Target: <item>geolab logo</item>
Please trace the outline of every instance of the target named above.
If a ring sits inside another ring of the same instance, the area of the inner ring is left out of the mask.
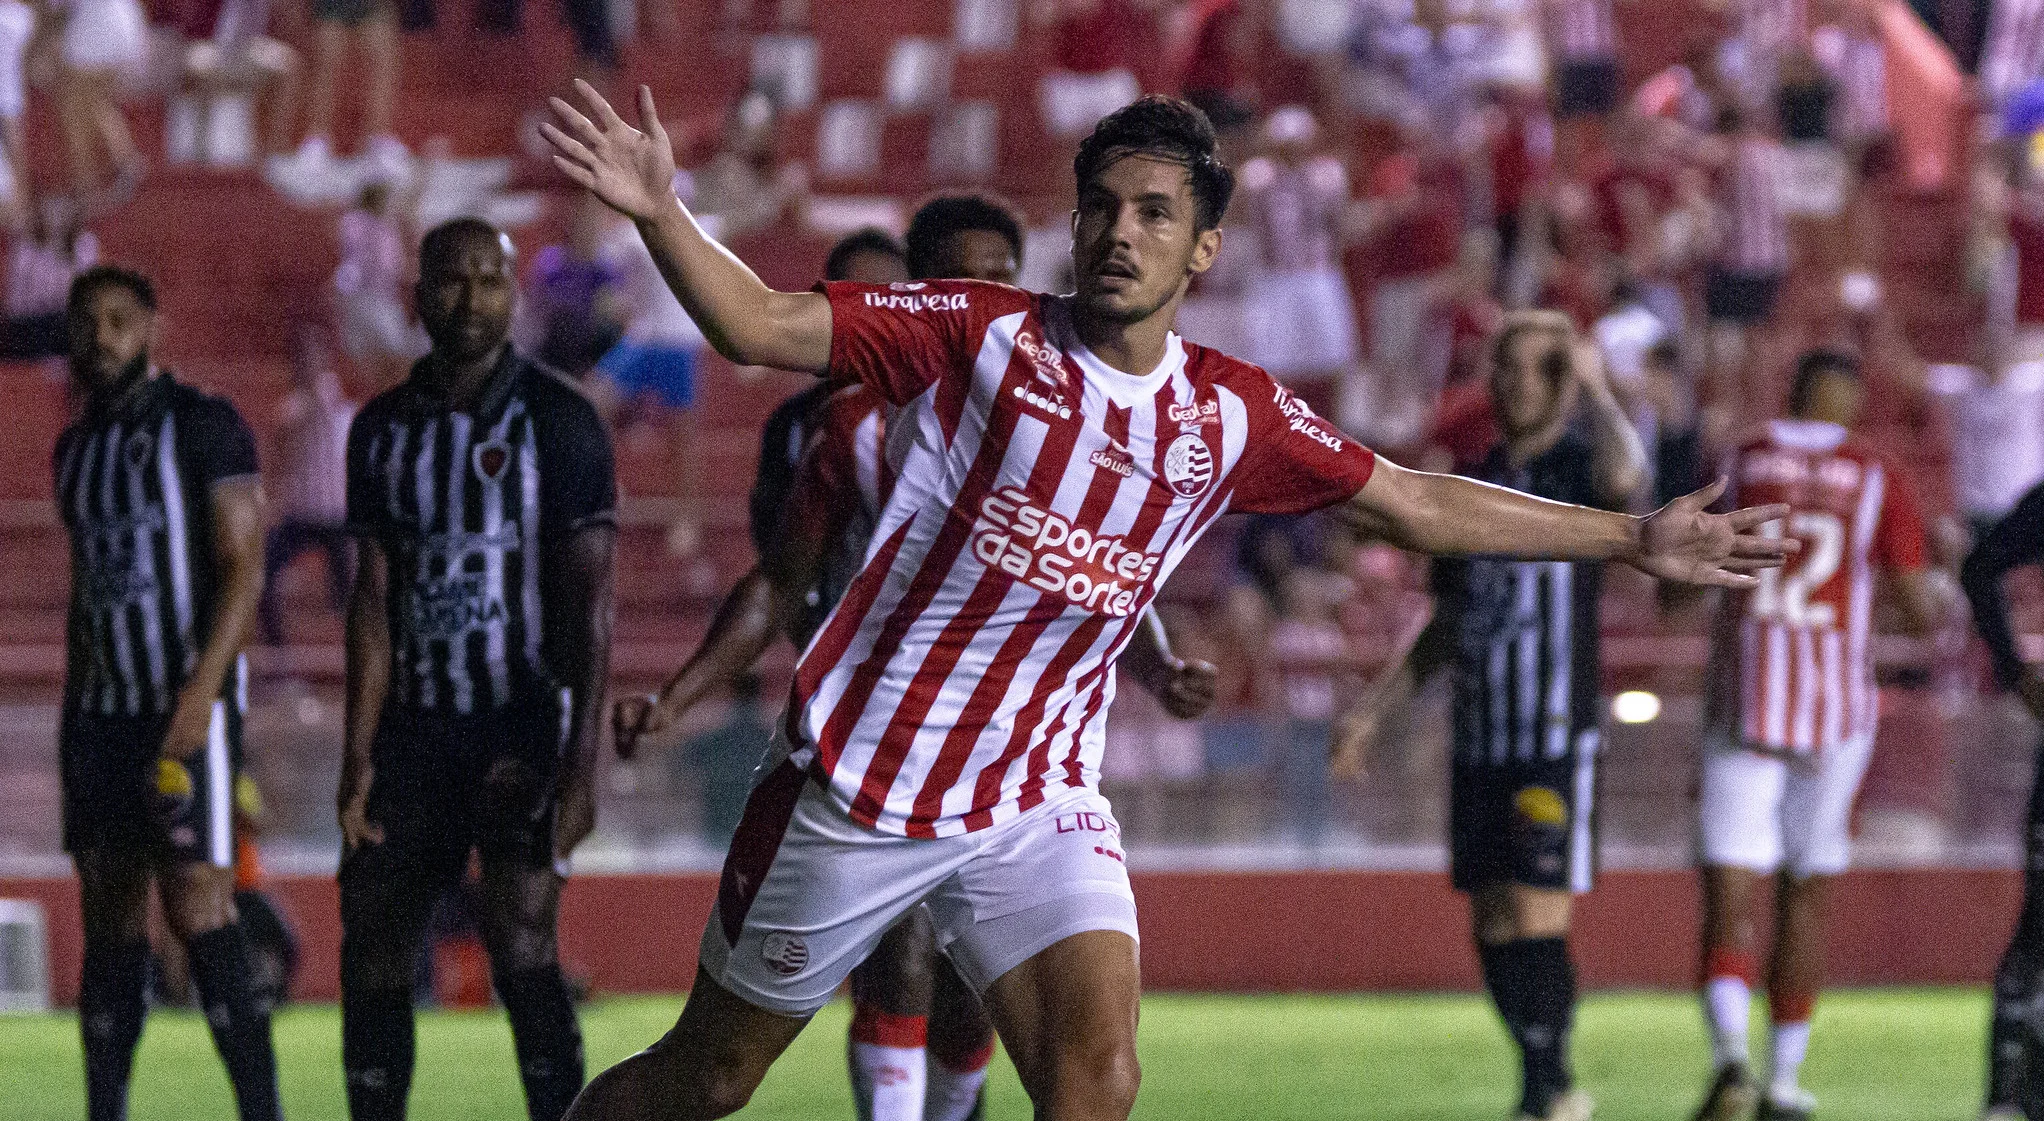
[[[1167,449],[1164,459],[1163,473],[1166,484],[1181,497],[1192,498],[1204,493],[1211,483],[1214,472],[1213,455],[1205,440],[1196,432],[1187,432],[1180,435]]]
[[[1167,416],[1170,421],[1188,427],[1196,427],[1218,422],[1218,402],[1213,400],[1202,401],[1170,405],[1167,409]]]

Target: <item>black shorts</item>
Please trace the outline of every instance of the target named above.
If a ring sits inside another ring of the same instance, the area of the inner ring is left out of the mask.
[[[384,830],[384,842],[357,850],[341,867],[344,878],[358,862],[374,868],[395,861],[435,882],[452,882],[460,877],[473,850],[487,858],[537,866],[552,865],[557,783],[565,744],[565,726],[558,706],[533,706],[458,717],[393,707],[381,720],[373,749],[373,772],[367,816]]]
[[[62,837],[65,850],[74,854],[109,847],[144,851],[157,859],[180,863],[200,862],[230,868],[233,856],[233,788],[242,760],[242,715],[237,705],[219,700],[205,747],[180,765],[165,766],[159,755],[170,717],[108,717],[68,711],[62,717],[59,742],[62,795]]]
[[[1620,94],[1620,73],[1618,60],[1609,57],[1566,60],[1559,61],[1554,70],[1554,116],[1558,119],[1606,115],[1618,106]]]
[[[1764,322],[1773,314],[1782,282],[1781,274],[1756,274],[1714,270],[1707,275],[1704,294],[1707,316],[1710,321],[1749,326]]]
[[[1581,893],[1590,891],[1596,868],[1595,807],[1595,755],[1599,737],[1592,731],[1577,735],[1575,750],[1559,759],[1483,766],[1458,760],[1452,768],[1450,811],[1452,885],[1459,891],[1467,892],[1496,883]]]

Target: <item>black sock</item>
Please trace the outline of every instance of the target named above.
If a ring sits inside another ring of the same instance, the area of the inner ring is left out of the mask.
[[[146,1012],[145,991],[149,948],[146,941],[114,942],[87,940],[83,955],[79,1004],[79,1016],[87,1089],[88,1121],[125,1121],[129,1079]]]
[[[192,979],[236,1096],[241,1121],[280,1121],[281,1115],[269,1007],[255,996],[247,945],[238,922],[191,937],[186,943]]]
[[[558,963],[494,975],[494,983],[509,1018],[531,1121],[560,1121],[583,1086],[585,1074],[583,1044],[572,1000]]]
[[[1545,1116],[1554,1100],[1573,1085],[1568,1055],[1576,995],[1575,973],[1564,938],[1522,939],[1479,948],[1486,986],[1522,1056],[1523,1087],[1520,1111],[1536,1117]]]
[[[342,999],[343,1061],[350,1121],[404,1121],[414,1062],[414,1018],[410,989],[352,991],[344,984]]]

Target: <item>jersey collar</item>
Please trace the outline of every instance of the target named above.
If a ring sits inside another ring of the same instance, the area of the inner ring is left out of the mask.
[[[1185,367],[1186,355],[1182,339],[1174,332],[1168,332],[1163,356],[1156,366],[1146,374],[1138,376],[1116,369],[1094,354],[1079,338],[1071,317],[1072,297],[1060,296],[1052,299],[1047,310],[1047,328],[1060,348],[1077,364],[1088,382],[1097,386],[1115,405],[1126,408],[1153,398],[1166,382]]]
[[[1827,421],[1778,418],[1768,422],[1770,437],[1775,444],[1802,451],[1815,452],[1829,452],[1841,445],[1848,435],[1847,429],[1840,425]]]

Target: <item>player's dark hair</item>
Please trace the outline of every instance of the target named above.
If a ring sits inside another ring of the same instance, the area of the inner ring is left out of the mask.
[[[909,224],[904,240],[907,268],[913,278],[930,279],[941,268],[945,245],[955,235],[971,231],[985,231],[995,233],[1007,241],[1019,264],[1023,254],[1022,225],[1014,209],[998,196],[978,193],[940,194],[927,200],[916,210]]]
[[[878,227],[869,227],[859,229],[844,237],[833,246],[826,259],[824,271],[825,280],[837,281],[846,279],[853,260],[861,254],[874,253],[890,256],[898,260],[905,260],[904,248],[894,237]]]
[[[420,241],[419,250],[420,271],[422,275],[430,268],[438,267],[458,244],[470,238],[496,242],[502,245],[508,258],[514,251],[508,235],[491,223],[477,217],[465,216],[448,220],[430,229]]]
[[[1213,126],[1205,114],[1186,101],[1161,95],[1147,95],[1103,118],[1081,144],[1074,160],[1075,185],[1081,193],[1112,165],[1129,156],[1143,156],[1186,166],[1195,203],[1195,230],[1202,231],[1217,228],[1228,207],[1235,185],[1235,175],[1216,154],[1217,142]]]
[[[1861,375],[1860,361],[1851,354],[1834,349],[1820,348],[1805,353],[1798,359],[1789,392],[1788,407],[1791,416],[1801,416],[1808,407],[1818,380],[1825,375],[1838,375],[1857,381]]]
[[[116,265],[103,264],[91,267],[78,274],[71,283],[67,297],[67,314],[78,313],[86,300],[103,288],[120,288],[128,290],[138,303],[153,314],[158,308],[157,296],[151,281],[140,272]]]

